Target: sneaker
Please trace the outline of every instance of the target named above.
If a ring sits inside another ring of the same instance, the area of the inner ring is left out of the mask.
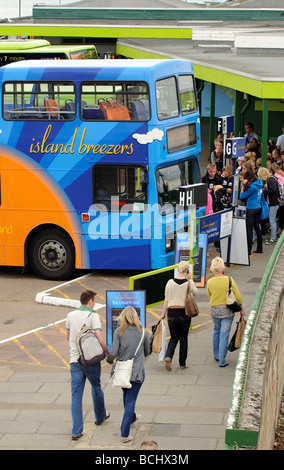
[[[275,244],[276,242],[276,240],[266,240],[265,243],[267,245]]]

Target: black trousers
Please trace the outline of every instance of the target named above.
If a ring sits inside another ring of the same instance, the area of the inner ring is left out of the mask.
[[[168,309],[168,324],[171,336],[167,349],[165,357],[172,359],[174,355],[175,349],[179,341],[180,344],[179,355],[179,363],[180,367],[184,367],[186,364],[187,355],[188,351],[188,334],[191,322],[191,318],[185,315],[184,309]]]
[[[262,234],[260,226],[260,219],[261,209],[246,209],[246,224],[247,228],[248,248],[248,254],[250,255],[251,253],[253,237],[253,229],[255,230],[257,237],[257,250],[258,252],[262,252]]]

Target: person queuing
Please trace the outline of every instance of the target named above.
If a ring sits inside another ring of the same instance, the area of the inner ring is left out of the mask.
[[[202,177],[202,183],[204,183],[208,184],[208,188],[210,191],[213,198],[214,189],[214,185],[222,185],[222,179],[217,173],[216,163],[209,163],[207,166],[207,170],[206,174]]]
[[[244,175],[240,195],[240,199],[246,201],[246,221],[248,244],[248,254],[251,255],[252,246],[253,240],[253,229],[255,230],[257,237],[257,248],[253,253],[262,253],[262,234],[260,226],[261,205],[261,201],[263,186],[262,182],[257,178],[255,174],[252,170],[248,170]]]
[[[263,193],[267,196],[269,209],[270,236],[270,240],[266,240],[265,243],[267,245],[275,243],[277,238],[277,222],[276,218],[279,207],[278,199],[280,195],[278,187],[278,180],[275,174],[278,168],[278,165],[272,164],[269,169],[269,175],[267,179],[267,182],[264,188]]]

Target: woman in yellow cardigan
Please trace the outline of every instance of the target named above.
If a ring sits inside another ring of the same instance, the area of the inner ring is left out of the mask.
[[[220,257],[216,257],[212,261],[210,269],[214,274],[214,277],[210,278],[207,283],[207,290],[210,302],[212,320],[214,328],[213,333],[213,349],[214,357],[219,363],[219,367],[225,367],[229,364],[225,360],[228,348],[229,337],[232,323],[234,318],[234,314],[226,305],[226,296],[229,286],[229,276],[224,275],[225,267],[224,261]],[[240,314],[243,318],[244,314],[242,304],[242,298],[238,288],[234,280],[231,277],[232,289],[238,302],[241,306],[241,310]]]

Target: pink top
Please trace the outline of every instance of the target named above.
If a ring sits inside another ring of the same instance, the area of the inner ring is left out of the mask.
[[[279,173],[275,173],[274,176],[278,179],[281,184],[284,184],[284,176],[280,175]]]
[[[206,209],[206,215],[212,214],[213,212],[213,201],[210,190],[208,188],[208,197]]]

